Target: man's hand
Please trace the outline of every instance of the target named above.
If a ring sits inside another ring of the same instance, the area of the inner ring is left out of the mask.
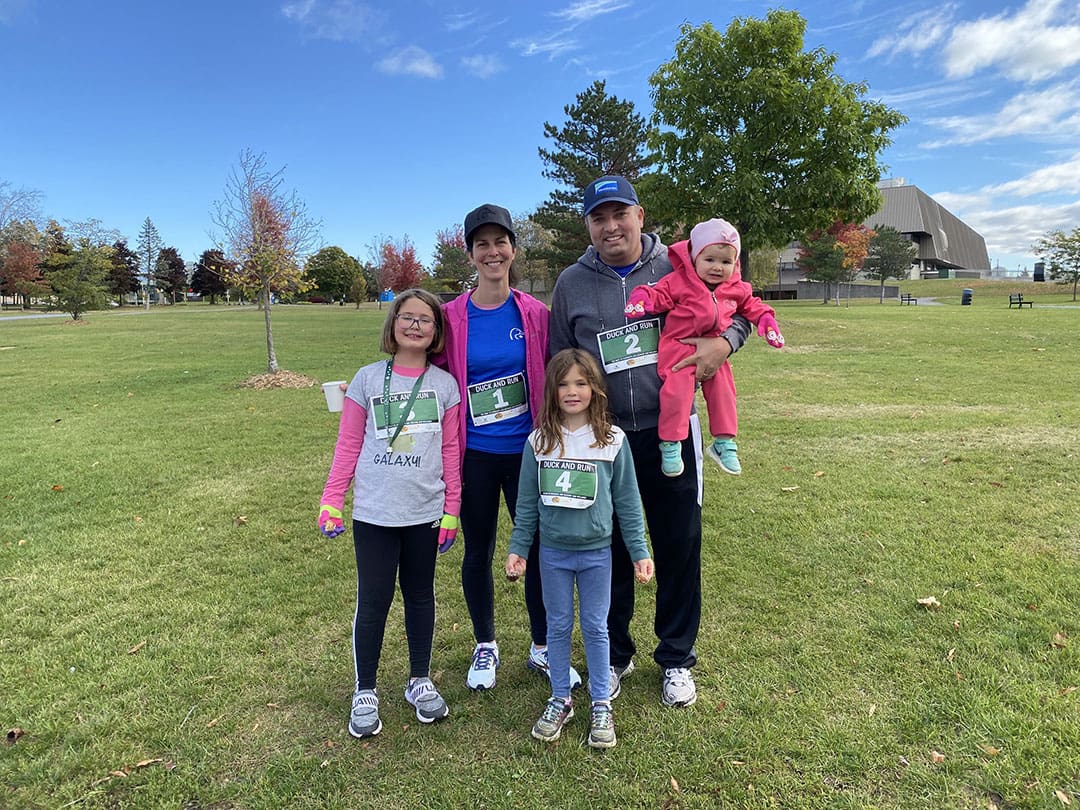
[[[336,537],[345,531],[342,515],[341,511],[334,507],[323,503],[320,508],[320,514],[318,520],[319,529],[324,536],[331,539]]]
[[[513,553],[509,553],[507,559],[505,570],[507,579],[511,581],[515,581],[525,573],[527,563],[527,559]]]
[[[692,337],[679,340],[683,344],[696,346],[695,353],[674,365],[670,371],[676,372],[685,367],[691,365],[696,366],[695,378],[699,381],[711,379],[716,373],[719,368],[732,352],[730,343],[723,337]]]
[[[443,554],[451,548],[456,539],[459,525],[458,517],[444,513],[439,525],[438,544],[438,550],[439,554]]]

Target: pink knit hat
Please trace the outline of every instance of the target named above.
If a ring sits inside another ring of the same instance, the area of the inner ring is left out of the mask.
[[[714,218],[696,225],[692,230],[690,236],[691,260],[695,262],[699,253],[706,247],[713,244],[731,245],[735,248],[737,256],[741,251],[741,245],[739,233],[735,227],[723,219]]]

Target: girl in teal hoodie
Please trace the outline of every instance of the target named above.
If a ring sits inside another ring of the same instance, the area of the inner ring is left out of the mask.
[[[507,576],[514,581],[525,572],[528,552],[537,526],[540,532],[539,561],[547,619],[548,655],[552,696],[532,730],[533,737],[549,742],[559,739],[563,725],[574,715],[570,692],[570,643],[574,620],[574,590],[577,586],[582,637],[588,666],[591,703],[589,745],[600,748],[614,747],[616,741],[611,706],[607,617],[610,601],[613,512],[618,514],[621,530],[639,582],[649,582],[654,572],[645,538],[642,508],[631,452],[621,429],[611,424],[603,378],[594,358],[582,349],[565,349],[552,358],[546,369],[544,399],[537,429],[531,433],[523,451],[515,521],[506,566]]]

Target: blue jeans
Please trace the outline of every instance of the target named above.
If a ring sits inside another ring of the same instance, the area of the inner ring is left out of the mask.
[[[566,551],[547,547],[541,543],[539,556],[544,603],[547,614],[547,638],[552,696],[570,697],[570,656],[571,638],[574,622],[574,594],[575,582],[577,587],[581,632],[588,670],[591,701],[606,701],[610,699],[609,668],[610,664],[607,622],[611,591],[611,547],[586,551]]]

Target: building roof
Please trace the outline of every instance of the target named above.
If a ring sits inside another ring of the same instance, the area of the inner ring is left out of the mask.
[[[883,198],[882,209],[864,221],[865,226],[887,225],[912,238],[919,248],[918,259],[951,268],[981,270],[989,268],[989,258],[983,237],[917,187],[912,185],[878,185]]]

